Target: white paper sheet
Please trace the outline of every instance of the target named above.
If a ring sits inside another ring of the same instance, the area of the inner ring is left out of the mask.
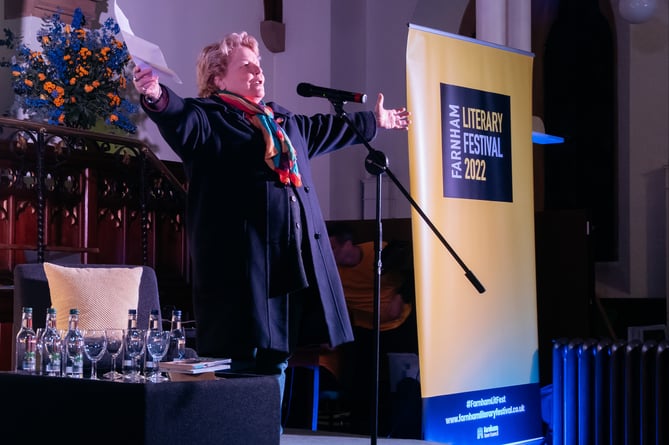
[[[162,52],[159,46],[135,35],[130,26],[129,20],[116,1],[114,0],[114,7],[113,8],[115,19],[119,26],[122,37],[135,64],[139,66],[148,66],[169,76],[178,84],[182,84],[182,80],[179,77],[176,72],[169,68]]]

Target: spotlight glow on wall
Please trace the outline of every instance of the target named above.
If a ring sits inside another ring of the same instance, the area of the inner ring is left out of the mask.
[[[619,12],[622,18],[631,23],[634,24],[642,23],[648,21],[654,13],[657,5],[655,0],[619,0],[618,7]]]

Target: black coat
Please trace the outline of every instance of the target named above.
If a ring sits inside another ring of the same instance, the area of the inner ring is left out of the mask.
[[[277,120],[287,133],[295,148],[303,186],[297,188],[279,184],[275,173],[268,168],[263,158],[265,147],[261,133],[248,122],[240,112],[216,98],[183,99],[163,86],[168,102],[164,110],[157,112],[145,107],[146,114],[157,124],[164,139],[182,159],[188,181],[187,223],[193,271],[193,300],[197,330],[197,350],[200,355],[242,357],[255,347],[289,351],[296,345],[296,338],[289,338],[288,323],[292,299],[298,298],[294,292],[304,289],[308,306],[320,299],[317,312],[321,316],[311,325],[328,333],[322,340],[334,346],[354,340],[341,284],[315,189],[308,159],[348,146],[362,142],[340,117],[332,115],[298,116],[275,104],[270,104]],[[368,141],[376,135],[376,122],[372,112],[358,112],[349,115]]]

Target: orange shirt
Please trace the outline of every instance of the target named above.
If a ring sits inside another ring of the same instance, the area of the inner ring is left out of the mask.
[[[374,260],[375,256],[374,247],[374,242],[365,242],[357,245],[361,250],[361,262],[353,267],[342,266],[338,267],[352,324],[361,328],[373,329],[374,275],[376,271]],[[387,272],[381,275],[380,292],[380,330],[384,331],[398,327],[407,319],[412,309],[411,305],[403,301],[401,296],[398,292],[405,279],[397,273]],[[384,248],[387,243],[383,243]]]

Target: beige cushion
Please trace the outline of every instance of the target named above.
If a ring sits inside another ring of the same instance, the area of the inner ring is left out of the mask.
[[[71,308],[79,309],[79,325],[81,329],[102,328],[126,328],[128,309],[137,308],[139,296],[139,288],[142,272],[142,267],[94,268],[66,267],[44,262],[44,268],[50,291],[52,306],[57,310],[57,326],[61,329],[67,329],[69,312]]]

